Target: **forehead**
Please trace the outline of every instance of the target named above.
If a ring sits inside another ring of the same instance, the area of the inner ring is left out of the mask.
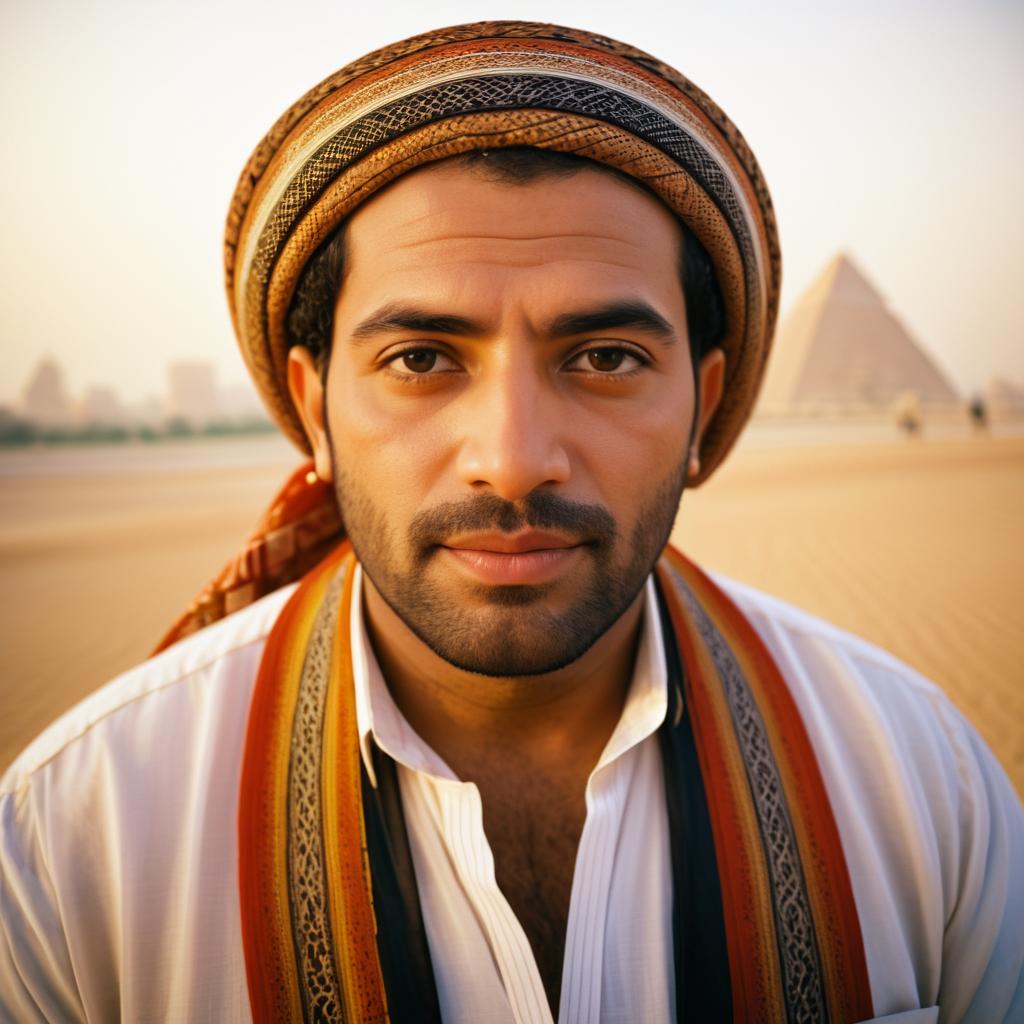
[[[523,184],[494,180],[486,171],[448,160],[408,174],[361,206],[349,220],[346,242],[346,288],[368,286],[378,290],[407,279],[442,274],[455,268],[462,274],[487,273],[497,270],[530,272],[557,270],[562,274],[628,281],[646,280],[653,286],[678,287],[681,229],[675,218],[657,199],[608,172],[587,167],[567,175],[543,175]]]

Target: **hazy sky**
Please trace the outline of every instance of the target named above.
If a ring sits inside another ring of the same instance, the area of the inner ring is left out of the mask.
[[[244,380],[223,297],[220,244],[227,203],[245,159],[277,116],[310,85],[370,49],[429,27],[494,17],[555,21],[610,34],[656,53],[709,92],[741,128],[763,166],[778,211],[784,258],[783,312],[838,249],[846,249],[883,291],[892,307],[964,391],[979,387],[995,372],[1024,380],[1024,258],[1024,4],[991,0],[834,3],[708,1],[701,3],[616,2],[352,2],[306,0],[155,3],[137,0],[3,0],[0,10],[0,270],[0,403],[15,398],[39,356],[52,353],[65,365],[72,390],[108,382],[130,397],[163,390],[166,362],[178,358],[211,358],[225,383]]]

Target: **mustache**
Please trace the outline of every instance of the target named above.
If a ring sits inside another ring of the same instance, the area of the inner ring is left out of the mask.
[[[464,533],[496,530],[512,534],[527,527],[556,530],[598,546],[607,546],[613,542],[618,532],[615,520],[603,505],[578,502],[549,492],[533,492],[517,503],[492,495],[483,494],[464,501],[443,503],[415,515],[408,528],[414,551],[426,553],[453,536]]]

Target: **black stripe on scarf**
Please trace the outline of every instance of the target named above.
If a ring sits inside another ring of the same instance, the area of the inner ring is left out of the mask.
[[[656,586],[664,641],[668,680],[669,702],[666,720],[659,733],[663,758],[673,878],[673,935],[675,955],[676,1016],[677,1022],[731,1021],[733,1017],[731,989],[720,882],[708,808],[689,715],[680,707],[683,691],[683,668],[673,628],[660,586]]]
[[[377,929],[377,946],[386,992],[391,1024],[440,1024],[441,1017],[430,953],[419,902],[416,878],[403,815],[395,762],[372,743],[372,756],[378,787],[374,789],[363,765],[361,769],[363,806]]]

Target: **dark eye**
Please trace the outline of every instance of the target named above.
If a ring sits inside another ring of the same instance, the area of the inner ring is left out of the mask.
[[[416,378],[431,378],[444,374],[458,372],[459,366],[453,358],[437,348],[426,346],[410,348],[397,352],[386,360],[386,369],[392,376],[409,380]]]
[[[642,352],[626,345],[604,344],[594,346],[578,353],[569,360],[564,368],[570,371],[591,373],[612,377],[627,376],[649,362]]]
[[[627,354],[622,348],[599,348],[589,350],[586,354],[588,362],[593,370],[600,372],[612,372],[620,368]]]
[[[437,352],[430,349],[417,349],[407,351],[401,355],[401,362],[407,370],[413,373],[426,373],[433,369],[437,361]]]

